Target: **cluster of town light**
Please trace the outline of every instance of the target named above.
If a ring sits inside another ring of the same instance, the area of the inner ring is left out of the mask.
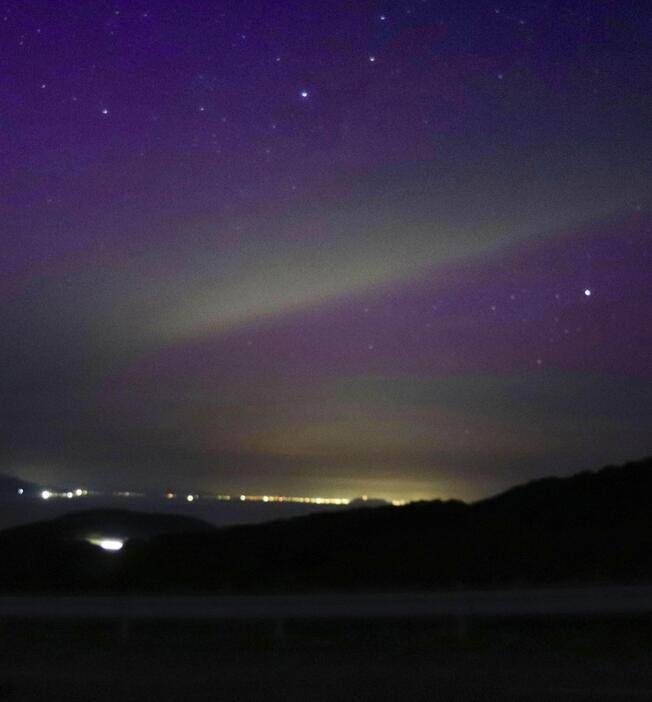
[[[312,497],[281,496],[269,495],[245,495],[243,494],[239,496],[239,501],[264,502],[284,502],[297,503],[314,504],[337,505],[345,505],[349,504],[351,500],[347,498],[334,498]]]
[[[353,501],[349,498],[338,498],[267,495],[250,495],[242,494],[238,496],[219,494],[206,496],[207,498],[222,501],[262,502],[267,503],[290,503],[324,505],[348,505]],[[53,498],[64,498],[71,499],[77,497],[87,496],[89,492],[81,487],[74,490],[59,492],[45,489],[41,491],[40,496],[44,501]],[[113,497],[145,497],[143,493],[128,491],[112,492]],[[185,500],[190,503],[198,500],[200,495],[190,493],[185,495]],[[401,506],[406,504],[407,500],[394,500],[390,502],[395,506]],[[170,500],[175,499],[179,496],[172,492],[166,492],[165,497]],[[20,496],[24,492],[22,488],[17,491]],[[363,501],[367,500],[365,495]]]
[[[61,492],[53,491],[45,489],[41,491],[40,496],[43,500],[48,500],[52,498],[64,498],[71,499],[76,497],[80,497],[88,495],[88,491],[81,488],[76,488],[78,489]],[[21,489],[17,492],[22,495],[24,491]]]
[[[203,496],[203,499],[215,499],[221,501],[239,501],[262,502],[266,503],[273,502],[282,502],[331,505],[347,505],[352,501],[347,498],[298,497],[294,496],[260,495],[242,495],[236,496],[219,494]],[[199,499],[199,494],[188,493],[185,497],[186,502],[193,502]],[[173,492],[167,492],[164,497],[169,500],[173,500],[180,496]]]
[[[232,500],[238,500],[241,502],[291,502],[308,505],[346,505],[351,504],[352,500],[347,497],[298,497],[290,495],[211,495],[213,499],[229,502]],[[396,507],[407,504],[407,500],[392,500],[391,504]],[[200,496],[191,494],[186,496],[187,502],[193,502]],[[165,496],[170,500],[174,499],[176,495],[169,491]],[[362,499],[365,503],[368,499],[366,495]]]
[[[266,503],[275,502],[282,502],[331,505],[347,505],[352,501],[347,498],[298,497],[294,496],[258,495],[246,495],[242,494],[238,496],[224,495],[212,495],[207,497],[221,501],[230,501],[234,500],[253,502],[262,502]],[[193,502],[200,497],[196,494],[187,494],[185,498],[187,502]],[[164,496],[170,500],[174,499],[178,496],[174,492],[169,492]]]

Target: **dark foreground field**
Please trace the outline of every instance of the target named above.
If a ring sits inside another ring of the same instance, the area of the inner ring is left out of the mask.
[[[127,630],[120,621],[70,623],[5,621],[0,634],[0,699],[14,700],[119,701],[216,700],[322,701],[351,700],[441,700],[608,701],[652,699],[652,618],[640,617],[576,618],[459,621],[288,621],[281,627],[273,621],[189,622],[131,622]]]

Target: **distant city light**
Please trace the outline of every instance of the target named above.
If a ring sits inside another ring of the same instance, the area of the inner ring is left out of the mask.
[[[347,505],[352,501],[348,498],[334,498],[312,497],[287,496],[275,495],[248,495],[242,494],[237,498],[233,498],[228,495],[215,495],[214,497],[219,500],[225,500],[238,499],[241,501],[270,503],[271,502],[284,502],[306,504],[331,505]]]
[[[277,495],[253,495],[241,494],[237,495],[217,494],[204,495],[204,498],[225,501],[237,500],[243,502],[282,503],[345,506],[352,502],[352,498],[336,497]],[[58,498],[71,498],[84,496],[89,494],[88,489],[77,488],[70,491],[64,491],[42,490],[39,494],[41,499],[46,500]],[[116,491],[108,493],[114,497],[126,498],[145,497],[144,493],[129,491]],[[178,497],[184,498],[189,503],[195,502],[200,498],[199,494],[189,493]],[[176,493],[169,491],[162,495],[166,499],[171,500],[177,497]],[[408,500],[392,500],[391,503],[397,506],[407,504]],[[365,502],[370,499],[366,494],[358,498]],[[19,488],[16,492],[20,495],[24,494],[24,488]],[[99,495],[103,493],[93,491],[94,495]]]
[[[24,489],[23,488],[19,488],[17,491],[18,495],[23,495],[24,491]]]

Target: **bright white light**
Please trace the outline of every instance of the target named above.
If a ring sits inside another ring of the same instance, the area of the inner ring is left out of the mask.
[[[79,488],[75,490],[75,495],[78,496],[82,496],[83,494],[83,490],[80,488]]]
[[[50,498],[52,495],[51,491],[47,490],[43,490],[40,495],[42,499],[46,500],[50,499]]]
[[[121,550],[124,544],[123,540],[115,539],[100,539],[97,543],[103,550],[110,551],[117,551]]]
[[[376,59],[375,56],[371,55],[373,56],[369,56],[369,61],[373,63]]]
[[[246,500],[246,496],[244,495],[240,495],[240,499],[241,501],[245,501]]]
[[[193,502],[195,498],[192,494],[188,494],[190,495],[187,495],[186,500],[189,502]]]
[[[584,295],[588,297],[590,297],[592,293],[592,291],[590,288],[586,288],[584,291]]]
[[[121,550],[125,542],[125,539],[114,537],[90,537],[86,540],[92,544],[101,548],[106,551],[117,551]]]
[[[24,489],[23,488],[19,488],[17,491],[18,495],[22,495],[24,493]]]
[[[101,111],[102,115],[107,115],[109,114],[109,110],[107,108],[103,108]]]
[[[302,90],[300,94],[303,99],[307,98],[309,94],[307,90]]]
[[[74,494],[74,493],[70,491],[66,493],[66,497],[69,499],[73,498]]]

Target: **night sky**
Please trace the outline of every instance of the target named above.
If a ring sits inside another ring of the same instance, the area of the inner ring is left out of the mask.
[[[205,491],[402,498],[479,497],[536,476],[575,472],[652,453],[652,196],[652,12],[648,3],[607,0],[495,2],[448,0],[263,2],[7,0],[0,9],[0,471],[39,481],[156,490],[178,485]]]

